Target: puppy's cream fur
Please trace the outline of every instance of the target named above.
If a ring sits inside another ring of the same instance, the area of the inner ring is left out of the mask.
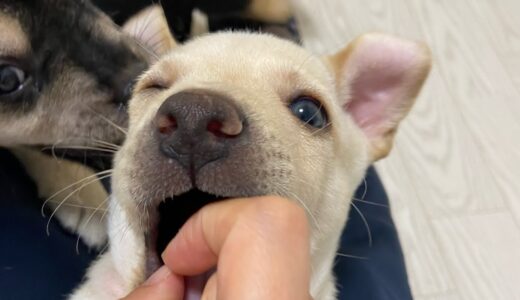
[[[175,174],[154,177],[153,160],[143,156],[147,151],[150,125],[159,107],[169,96],[182,91],[193,89],[209,90],[224,94],[231,98],[244,110],[254,134],[251,141],[255,150],[238,156],[241,165],[240,176],[224,168],[220,179],[204,183],[206,188],[243,196],[258,194],[274,194],[298,201],[307,211],[311,228],[312,275],[310,291],[314,299],[335,299],[336,293],[332,269],[339,238],[348,214],[353,193],[361,181],[369,164],[389,153],[398,124],[410,109],[428,73],[430,66],[429,52],[423,45],[381,34],[369,34],[357,39],[343,50],[332,56],[321,58],[314,56],[295,44],[266,35],[242,33],[221,33],[200,38],[174,50],[156,63],[139,81],[130,105],[130,125],[126,142],[116,156],[109,222],[110,251],[102,256],[90,269],[85,284],[73,294],[72,299],[116,299],[124,296],[145,280],[147,253],[145,238],[147,216],[142,207],[158,202],[156,192],[176,194],[178,186],[186,185],[186,180]],[[327,112],[330,125],[323,129],[311,130],[292,115],[288,107],[289,103],[299,95],[309,95],[319,100]],[[256,186],[234,186],[233,181],[252,177],[248,182]],[[150,186],[161,188],[172,185],[171,190],[152,190]],[[145,183],[151,176],[154,186]]]

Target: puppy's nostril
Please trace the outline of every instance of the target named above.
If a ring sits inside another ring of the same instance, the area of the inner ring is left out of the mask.
[[[217,120],[211,120],[210,122],[209,120],[207,127],[207,131],[211,132],[214,135],[218,137],[227,137],[229,138],[238,136],[242,131],[242,127],[243,127],[241,122],[236,122],[226,121],[222,122]]]
[[[160,133],[166,135],[173,133],[177,128],[178,127],[177,120],[173,115],[169,114],[168,115],[162,116],[158,118],[157,125]]]

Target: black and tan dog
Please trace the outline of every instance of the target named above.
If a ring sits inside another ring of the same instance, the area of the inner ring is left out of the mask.
[[[161,34],[169,34],[164,16],[150,14],[134,19],[124,31],[88,1],[35,0],[31,1],[0,0],[0,120],[0,147],[7,147],[17,155],[37,184],[40,196],[46,198],[81,178],[92,175],[90,170],[67,160],[56,160],[40,151],[45,148],[57,156],[79,161],[99,170],[110,166],[111,154],[105,151],[113,144],[119,144],[123,141],[127,118],[126,106],[136,78],[161,52]],[[106,240],[103,236],[88,234],[83,225],[86,213],[80,206],[85,206],[83,198],[104,200],[106,193],[100,184],[91,184],[81,193],[72,195],[69,202],[58,210],[57,216],[68,229],[80,232],[90,246],[100,246]],[[48,206],[53,210],[78,186],[71,186],[49,202]],[[105,226],[95,220],[90,223],[96,227]],[[146,23],[146,31],[142,26]]]

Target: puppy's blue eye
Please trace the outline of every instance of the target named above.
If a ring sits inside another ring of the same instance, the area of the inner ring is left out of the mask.
[[[294,115],[299,118],[302,122],[310,126],[317,128],[323,128],[327,126],[328,120],[326,113],[322,105],[316,100],[310,97],[304,96],[299,97],[290,104],[289,107]]]
[[[0,95],[4,95],[9,94],[15,92],[21,88],[26,79],[26,75],[24,71],[16,67],[8,65],[0,65]]]

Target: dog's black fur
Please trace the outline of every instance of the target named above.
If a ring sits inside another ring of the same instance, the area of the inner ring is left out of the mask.
[[[20,1],[0,1],[0,7],[15,12],[30,41],[31,47],[29,55],[21,59],[18,63],[27,67],[35,78],[34,83],[39,91],[54,80],[56,74],[62,70],[61,65],[70,64],[82,69],[96,80],[100,88],[113,90],[115,96],[113,100],[117,103],[125,102],[129,96],[124,89],[131,83],[138,74],[146,68],[147,64],[142,54],[136,53],[135,46],[129,48],[127,40],[118,40],[111,37],[98,34],[95,23],[99,17],[99,13],[88,1],[48,1],[44,0]],[[23,98],[22,102],[35,102],[35,98]]]
[[[203,11],[209,16],[212,31],[225,28],[213,22],[213,18],[231,17],[235,17],[247,8],[250,4],[252,0],[223,0],[219,1],[211,0],[164,0],[160,2],[163,7],[171,29],[177,41],[182,42],[189,38],[190,28],[192,20],[192,12],[195,7]],[[116,23],[123,24],[127,19],[138,11],[155,2],[151,0],[138,0],[134,1],[118,0],[94,0],[94,3],[100,7],[110,15]]]
[[[7,68],[15,68],[23,72],[25,80],[15,92],[7,93],[0,91],[0,117],[6,122],[10,119],[29,117],[36,110],[49,110],[33,118],[49,118],[42,121],[41,127],[48,127],[47,132],[60,131],[41,140],[36,139],[38,128],[19,128],[21,132],[36,132],[25,137],[18,137],[15,146],[36,144],[38,147],[62,142],[70,144],[65,140],[79,138],[83,140],[73,142],[88,145],[88,138],[93,138],[116,144],[122,143],[123,135],[101,119],[108,119],[117,126],[125,127],[127,118],[125,109],[127,100],[131,97],[132,85],[136,77],[149,65],[150,55],[134,39],[120,31],[112,21],[87,0],[0,0],[0,13],[18,23],[29,45],[22,55],[16,56],[5,55],[0,50],[0,71],[4,77],[13,76]],[[67,151],[63,153],[72,158],[83,158],[85,151]],[[71,116],[66,113],[68,107],[71,111],[75,106],[75,111]],[[62,130],[55,130],[64,123],[69,124]],[[10,45],[0,45],[1,50]],[[0,147],[5,142],[0,140]]]

